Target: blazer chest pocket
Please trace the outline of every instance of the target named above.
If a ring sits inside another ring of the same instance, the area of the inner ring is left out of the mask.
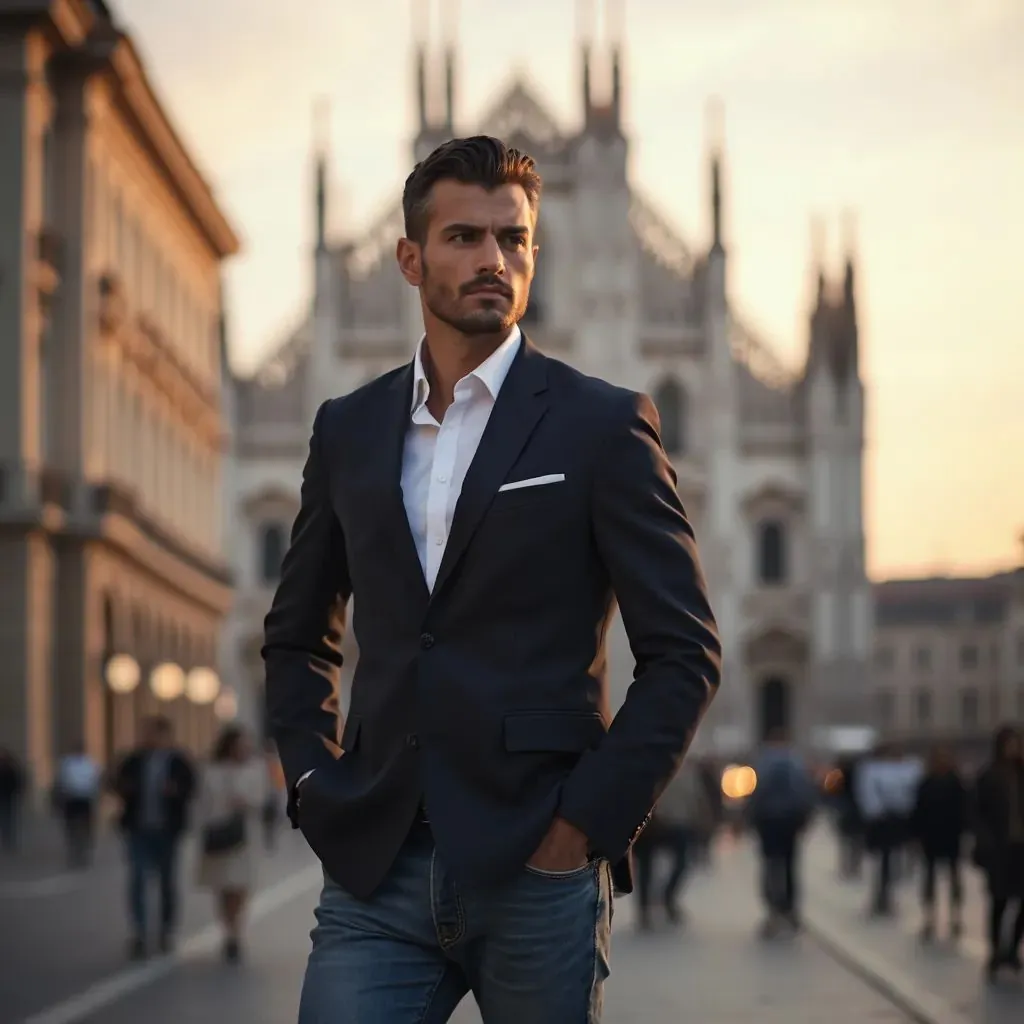
[[[581,753],[599,744],[607,731],[603,717],[597,712],[585,712],[532,711],[509,713],[504,720],[504,742],[506,751],[512,753],[520,752]]]
[[[528,482],[523,486],[512,486],[497,492],[490,506],[490,513],[499,513],[515,509],[527,514],[531,508],[549,508],[553,503],[566,502],[569,496],[564,478],[541,483]],[[547,480],[545,476],[538,480]]]

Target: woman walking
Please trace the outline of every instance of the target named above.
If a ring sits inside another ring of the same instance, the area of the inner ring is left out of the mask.
[[[962,843],[967,821],[967,791],[950,751],[942,746],[932,751],[926,774],[918,786],[911,822],[913,837],[919,845],[924,861],[922,901],[924,914],[921,940],[928,942],[935,936],[936,876],[940,868],[948,875],[950,903],[950,935],[958,939],[962,931],[961,911],[963,899],[961,872]]]
[[[198,871],[198,883],[216,894],[218,917],[224,928],[224,957],[229,963],[240,960],[242,918],[255,873],[255,852],[252,834],[265,792],[265,766],[260,759],[252,757],[250,743],[244,731],[236,726],[227,726],[219,736],[210,762],[203,772],[198,807],[201,852]]]
[[[989,894],[989,977],[993,979],[1001,967],[1008,967],[1018,973],[1021,969],[1021,944],[1024,939],[1024,753],[1020,732],[1009,726],[999,729],[995,736],[992,761],[979,777],[975,787],[975,842],[974,859],[985,875]],[[1015,916],[1011,918],[1010,913],[1015,904]]]

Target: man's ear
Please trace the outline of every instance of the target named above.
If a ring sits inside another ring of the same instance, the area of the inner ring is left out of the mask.
[[[405,280],[413,287],[418,287],[422,284],[423,276],[422,249],[420,244],[404,237],[399,239],[396,250],[396,258],[401,273]]]

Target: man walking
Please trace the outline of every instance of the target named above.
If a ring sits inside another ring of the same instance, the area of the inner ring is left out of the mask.
[[[404,193],[405,235],[396,246],[399,270],[420,295],[425,331],[412,362],[319,409],[314,423],[292,542],[265,629],[268,715],[287,778],[290,815],[323,863],[326,875],[299,1011],[300,1024],[440,1024],[471,989],[488,1024],[598,1022],[608,964],[611,889],[631,890],[629,850],[678,765],[719,680],[720,646],[690,525],[683,513],[651,400],[591,378],[541,354],[519,330],[533,276],[540,181],[532,159],[491,137],[448,141],[413,170]],[[613,723],[609,705],[604,637],[617,600],[636,661],[635,680]],[[337,699],[344,610],[352,595],[360,654],[340,740]]]
[[[84,868],[91,862],[94,844],[94,824],[101,789],[102,771],[99,765],[85,750],[80,742],[59,763],[55,785],[55,793],[63,821],[68,862],[69,866],[76,869]]]
[[[154,876],[159,882],[161,908],[159,946],[162,953],[172,949],[178,906],[177,883],[177,853],[187,821],[187,809],[195,790],[195,773],[187,758],[173,746],[173,727],[168,719],[157,715],[145,722],[141,747],[127,756],[118,769],[112,786],[123,803],[121,823],[127,842],[130,877],[129,896],[133,933],[129,952],[134,959],[147,954],[147,889]]]
[[[791,745],[784,730],[776,729],[771,732],[755,765],[757,784],[749,802],[748,813],[759,840],[762,862],[762,893],[768,914],[761,930],[764,937],[772,937],[783,928],[799,928],[799,845],[801,833],[808,823],[815,807],[817,795],[816,786],[801,756]]]

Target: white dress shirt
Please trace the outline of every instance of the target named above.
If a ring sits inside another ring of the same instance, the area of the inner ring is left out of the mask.
[[[423,340],[417,347],[414,362],[414,377],[411,416],[404,447],[401,482],[406,513],[428,589],[433,590],[446,545],[455,509],[468,470],[475,455],[500,390],[521,343],[521,332],[516,326],[503,343],[483,362],[455,384],[453,401],[439,424],[427,407],[430,387],[422,361]]]

